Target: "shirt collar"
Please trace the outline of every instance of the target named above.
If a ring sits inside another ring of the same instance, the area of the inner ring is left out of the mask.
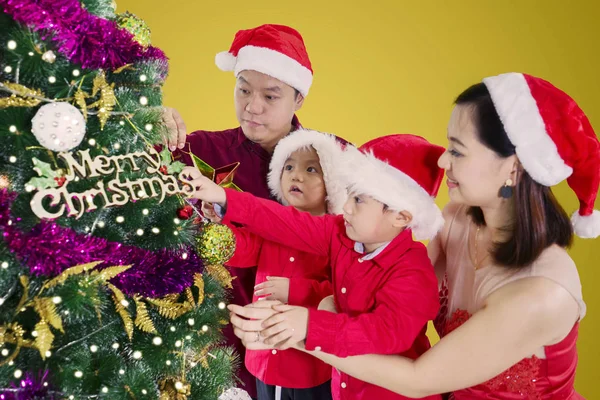
[[[374,258],[378,255],[385,250],[385,248],[392,242],[386,242],[374,251],[363,256],[362,259],[365,260],[370,260]],[[354,250],[359,253],[363,254],[365,251],[364,244],[359,242],[355,242],[354,246]]]
[[[394,266],[400,257],[402,257],[404,253],[410,249],[414,242],[412,238],[412,231],[409,229],[405,229],[391,241],[381,246],[375,252],[371,253],[371,257],[367,258],[361,258],[364,260],[369,260],[380,267],[385,269]],[[344,221],[342,216],[339,216],[340,229],[338,232],[338,236],[341,242],[344,246],[353,250],[360,254],[363,254],[356,249],[357,242],[351,240],[345,233]],[[362,248],[364,252],[364,246]]]

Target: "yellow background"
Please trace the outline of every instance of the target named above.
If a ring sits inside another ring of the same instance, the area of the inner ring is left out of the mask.
[[[163,49],[171,60],[170,76],[165,87],[165,103],[178,109],[191,129],[222,129],[237,126],[233,105],[233,74],[221,72],[214,64],[214,56],[218,51],[228,50],[236,30],[266,23],[288,24],[299,30],[305,39],[315,73],[313,87],[299,116],[304,126],[335,133],[358,144],[380,135],[405,132],[419,134],[438,144],[445,145],[446,126],[454,98],[469,85],[486,76],[511,71],[525,72],[546,78],[571,95],[586,112],[593,125],[600,132],[600,4],[596,1],[529,0],[379,1],[342,1],[334,0],[272,1],[206,0],[195,1],[119,0],[118,11],[129,10],[145,20],[152,29],[153,44]],[[576,383],[577,390],[588,399],[600,398],[598,363],[600,359],[600,345],[596,338],[600,329],[600,303],[599,240],[577,240],[570,253],[578,265],[589,313],[582,323],[578,345],[580,359]],[[569,213],[577,207],[576,198],[564,183],[555,191]],[[449,198],[442,188],[438,203],[442,206]]]

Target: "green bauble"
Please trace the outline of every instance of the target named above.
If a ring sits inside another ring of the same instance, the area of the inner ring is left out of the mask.
[[[206,223],[197,238],[197,248],[198,254],[202,260],[207,265],[216,265],[225,263],[232,257],[235,251],[235,237],[232,231],[225,225],[213,223]]]

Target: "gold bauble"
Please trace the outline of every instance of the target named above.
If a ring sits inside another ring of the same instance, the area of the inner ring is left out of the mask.
[[[209,265],[222,264],[229,260],[233,255],[235,251],[235,237],[232,231],[225,225],[213,223],[206,223],[203,227],[197,238],[197,248],[198,254],[204,263]]]
[[[133,35],[135,40],[141,45],[145,47],[149,46],[151,43],[151,32],[147,24],[141,19],[135,15],[126,11],[125,13],[119,14],[117,18],[117,23],[120,27],[125,29]]]

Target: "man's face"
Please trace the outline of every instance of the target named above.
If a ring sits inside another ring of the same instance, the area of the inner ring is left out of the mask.
[[[271,153],[278,141],[289,133],[291,129],[291,123],[294,113],[301,108],[304,98],[288,85],[270,76],[251,70],[246,70],[238,73],[234,97],[237,118],[246,137]]]

